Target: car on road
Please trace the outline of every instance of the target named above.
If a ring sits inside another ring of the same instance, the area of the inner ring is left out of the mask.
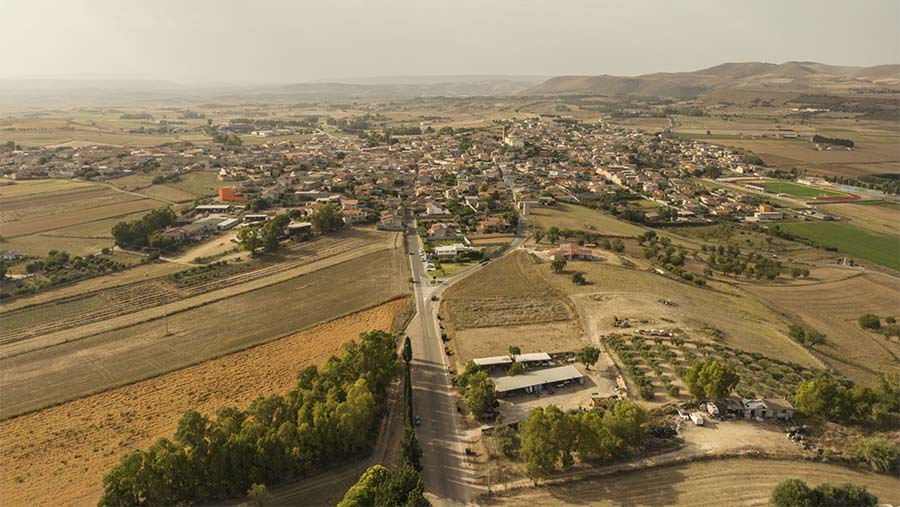
[[[420,416],[416,415],[418,416],[415,416],[414,421],[415,426],[421,426],[422,422]]]

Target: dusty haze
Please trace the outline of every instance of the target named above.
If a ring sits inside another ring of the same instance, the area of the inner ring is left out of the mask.
[[[650,72],[694,70],[729,61],[818,61],[836,65],[866,66],[900,62],[900,4],[894,0],[864,2],[860,7],[837,1],[672,2],[526,1],[331,1],[325,2],[208,0],[135,2],[96,0],[31,0],[27,2],[4,0],[0,22],[0,79],[43,78],[47,77],[157,79],[192,84],[223,84],[284,83],[371,76],[456,75],[539,75],[598,74],[637,75]]]

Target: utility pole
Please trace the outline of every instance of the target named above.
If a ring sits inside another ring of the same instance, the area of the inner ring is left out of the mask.
[[[168,323],[168,315],[167,308],[164,304],[164,313],[165,331],[165,335],[163,336],[168,336],[170,335]]]

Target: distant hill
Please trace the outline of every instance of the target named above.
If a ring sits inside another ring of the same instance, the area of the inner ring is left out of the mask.
[[[706,93],[724,89],[805,92],[837,92],[863,88],[900,89],[900,65],[884,65],[869,67],[854,67],[834,66],[811,62],[790,62],[779,64],[752,62],[728,63],[692,72],[656,73],[633,77],[626,77],[606,75],[592,76],[557,76],[521,93],[527,95],[561,95],[572,94],[595,95],[620,95],[685,98],[698,97]]]

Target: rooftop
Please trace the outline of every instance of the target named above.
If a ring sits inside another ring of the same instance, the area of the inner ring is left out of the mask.
[[[571,365],[547,369],[529,371],[519,375],[495,378],[494,383],[498,392],[508,392],[532,386],[553,383],[582,378],[583,374],[575,367]]]

